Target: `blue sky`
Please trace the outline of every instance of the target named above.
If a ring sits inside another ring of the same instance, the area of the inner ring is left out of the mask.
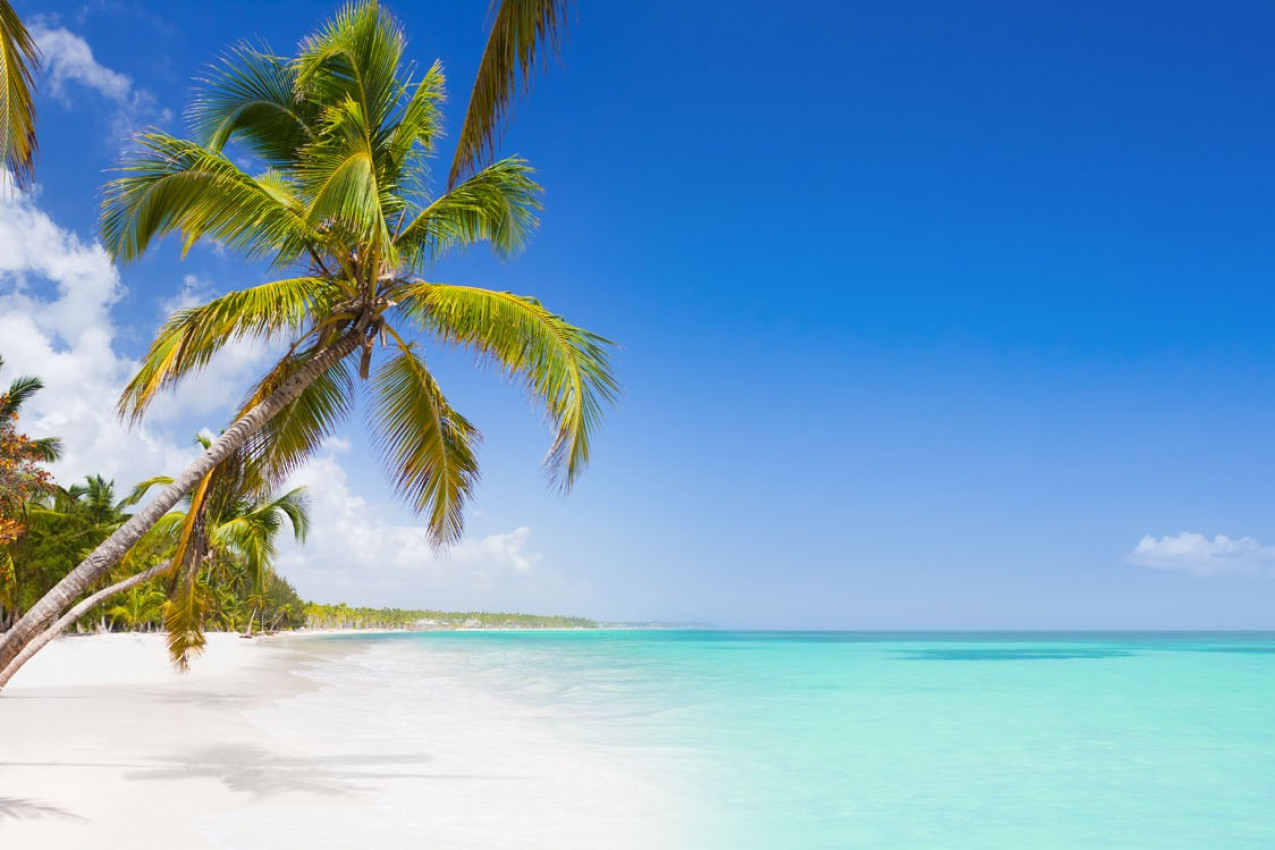
[[[504,263],[479,250],[439,268],[436,277],[534,294],[575,321],[618,340],[625,398],[598,441],[595,465],[568,499],[550,493],[537,466],[549,437],[520,394],[459,356],[436,357],[448,394],[485,432],[484,473],[465,544],[448,560],[431,556],[383,481],[356,419],[309,473],[327,536],[285,559],[285,571],[304,594],[329,601],[562,611],[619,619],[708,620],[727,626],[849,628],[1275,628],[1275,438],[1275,349],[1270,332],[1275,264],[1275,119],[1270,4],[1017,2],[612,4],[585,0],[563,55],[520,104],[502,151],[529,157],[547,191],[542,227],[526,254]],[[109,397],[170,306],[258,281],[264,272],[205,249],[180,262],[172,245],[114,277],[91,247],[99,188],[126,130],[150,123],[178,130],[191,79],[228,43],[259,35],[285,53],[334,3],[16,2],[41,31],[50,61],[41,99],[39,194],[5,203],[11,241],[35,246],[37,231],[85,266],[86,296],[46,256],[0,257],[0,293],[12,321],[24,309],[37,316],[22,341],[0,321],[0,351],[16,368],[51,375],[48,401],[32,420],[82,443],[63,475],[103,469],[127,482],[179,461],[195,427],[218,427],[263,357],[245,350],[130,438],[90,412],[60,415],[56,405]],[[457,126],[484,40],[485,3],[395,3],[421,66],[441,57],[450,79],[452,125]],[[72,323],[109,323],[109,338],[65,340],[56,326],[75,304],[88,305]]]

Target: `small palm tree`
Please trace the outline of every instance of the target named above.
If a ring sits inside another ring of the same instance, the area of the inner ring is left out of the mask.
[[[439,134],[443,76],[437,63],[418,79],[403,70],[404,36],[396,22],[373,1],[348,5],[287,59],[255,47],[239,45],[211,72],[192,105],[192,140],[152,132],[138,138],[142,151],[125,161],[122,176],[107,186],[102,219],[103,242],[121,263],[138,258],[160,237],[178,233],[186,247],[210,239],[288,272],[286,276],[175,314],[161,330],[121,399],[121,412],[139,419],[158,395],[201,369],[228,343],[251,338],[282,342],[287,350],[249,394],[236,421],[207,452],[36,605],[0,642],[0,668],[8,664],[29,640],[109,570],[166,511],[193,490],[196,508],[210,472],[242,447],[268,480],[280,481],[307,459],[350,411],[358,378],[367,382],[371,425],[389,476],[410,507],[423,514],[432,539],[441,546],[460,538],[464,506],[477,479],[477,428],[451,407],[423,357],[424,341],[467,347],[517,380],[542,404],[557,433],[545,462],[554,481],[568,489],[588,463],[592,433],[616,391],[606,340],[572,325],[531,298],[424,278],[436,261],[467,245],[486,241],[505,256],[521,248],[535,224],[540,191],[526,162],[514,156],[483,167],[438,195],[429,194],[427,162]],[[240,167],[241,160],[263,165],[255,175]],[[235,159],[225,153],[228,143],[243,146]]]
[[[303,543],[310,527],[309,504],[303,486],[278,494],[273,484],[261,475],[261,468],[246,452],[238,452],[219,465],[206,479],[207,483],[187,498],[185,509],[171,511],[155,525],[147,538],[168,541],[172,551],[166,573],[173,576],[164,621],[173,662],[183,669],[205,644],[204,627],[210,600],[200,572],[209,569],[218,572],[219,585],[235,590],[238,596],[261,598],[273,576],[278,553],[276,542],[287,524],[297,542]],[[171,486],[174,479],[162,475],[139,484],[127,500],[135,505],[154,486]],[[260,608],[252,607],[247,624],[250,632]],[[212,439],[202,436],[197,439],[207,450]]]
[[[9,170],[19,186],[29,185],[33,177],[36,148],[35,125],[35,111],[33,98],[34,80],[39,64],[39,51],[30,35],[8,0],[0,0],[0,165]]]
[[[142,630],[151,631],[162,619],[167,601],[166,595],[158,588],[147,585],[133,588],[123,596],[120,602],[104,612],[113,624],[125,630]]]
[[[250,628],[262,609],[259,604],[244,618],[242,596],[260,599],[275,576],[276,541],[287,523],[297,541],[303,543],[311,523],[304,488],[295,488],[279,496],[242,452],[235,454],[208,476],[201,499],[187,498],[185,508],[171,511],[154,524],[123,559],[124,577],[80,601],[53,624],[34,637],[0,673],[0,689],[46,644],[102,603],[122,594],[132,595],[106,612],[108,617],[130,629],[137,626],[136,600],[157,591],[164,604],[160,611],[174,664],[183,670],[205,645],[204,628],[211,609],[215,607],[225,627],[237,629],[242,622]],[[90,478],[87,485],[60,491],[59,497],[85,511],[104,499],[92,495],[110,484],[99,478]],[[112,508],[115,516],[141,501],[152,487],[171,485],[173,478],[162,476],[139,483],[131,494]],[[166,576],[169,580],[168,593],[159,592],[147,583]],[[211,591],[204,568],[222,573]],[[197,439],[206,449],[212,441],[202,436]],[[104,503],[109,505],[109,489]]]

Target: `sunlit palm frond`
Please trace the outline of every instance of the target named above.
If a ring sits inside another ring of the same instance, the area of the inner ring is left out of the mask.
[[[151,489],[158,486],[162,487],[172,484],[174,480],[171,476],[156,476],[137,483],[126,497],[121,502],[121,507],[132,507],[140,503]]]
[[[432,151],[437,138],[442,132],[440,106],[444,98],[444,88],[445,80],[440,63],[436,61],[422,79],[416,82],[411,89],[412,94],[387,142],[387,153],[391,164],[397,174],[402,172],[413,149],[418,147],[424,152]]]
[[[499,4],[475,82],[450,173],[449,185],[455,185],[464,175],[494,155],[496,144],[511,112],[513,99],[520,83],[524,91],[529,89],[533,69],[546,50],[556,52],[565,33],[571,0],[498,0]]]
[[[47,463],[52,463],[59,459],[63,445],[60,438],[48,437],[31,440],[29,446],[34,452],[38,460]]]
[[[488,241],[498,253],[507,255],[520,249],[538,223],[536,212],[541,209],[540,196],[542,189],[532,178],[533,171],[524,159],[512,157],[489,166],[450,190],[419,213],[403,230],[396,240],[402,257],[416,267],[452,248]]]
[[[313,100],[300,97],[296,84],[298,71],[292,62],[272,54],[268,48],[241,43],[228,51],[201,82],[188,113],[196,140],[211,151],[221,151],[232,137],[274,166],[286,166],[295,162],[301,149],[315,139],[317,107]]]
[[[385,126],[404,91],[398,78],[406,40],[401,25],[377,2],[349,2],[320,31],[304,40],[294,61],[297,72],[297,86],[320,104],[336,104],[348,100],[356,103],[370,128]]]
[[[276,512],[287,517],[293,531],[294,540],[299,543],[304,543],[311,527],[310,510],[310,500],[307,489],[303,487],[296,487],[263,506],[262,510]]]
[[[138,259],[154,240],[172,232],[181,232],[187,247],[200,239],[209,238],[241,251],[251,259],[268,259],[280,266],[294,261],[322,238],[307,222],[303,210],[286,203],[277,191],[271,191],[219,152],[161,133],[148,133],[136,137],[141,150],[130,155],[119,169],[122,175],[106,184],[101,219],[102,240],[113,258],[122,263]]]
[[[164,610],[163,619],[170,659],[181,670],[188,669],[190,660],[202,652],[205,645],[204,624],[209,602],[207,595],[199,580],[199,572],[207,551],[207,512],[205,503],[216,474],[215,470],[203,478],[191,495],[191,505],[183,520],[173,557],[173,576]]]
[[[119,403],[121,413],[138,419],[160,391],[189,374],[203,369],[222,347],[233,341],[247,339],[271,340],[282,334],[294,335],[300,332],[313,312],[322,312],[320,305],[330,303],[338,296],[330,282],[320,278],[304,277],[276,281],[224,295],[201,306],[178,311],[162,327],[142,361],[142,365],[126,387]]]
[[[19,187],[29,186],[34,178],[34,162],[37,146],[35,131],[36,116],[33,95],[35,78],[40,59],[38,47],[8,0],[0,0],[0,165],[10,171]]]
[[[400,352],[386,360],[376,375],[373,390],[371,425],[385,466],[397,489],[415,511],[426,515],[429,535],[439,545],[457,542],[463,530],[463,510],[479,474],[474,450],[480,438],[476,428],[450,407],[425,365],[410,348],[404,347]]]
[[[362,107],[353,100],[346,100],[337,107],[326,111],[318,139],[305,150],[301,166],[296,171],[298,191],[305,201],[306,224],[315,229],[335,229],[360,243],[366,243],[382,257],[391,249],[387,217],[401,210],[401,202],[383,169],[378,169],[378,149],[373,144]]]
[[[404,290],[405,311],[444,341],[470,347],[494,361],[509,375],[521,381],[533,397],[540,401],[558,430],[545,462],[552,479],[566,490],[574,483],[589,461],[591,437],[601,421],[604,405],[615,403],[619,391],[610,362],[611,341],[574,326],[544,308],[537,299],[471,287],[420,282]]]

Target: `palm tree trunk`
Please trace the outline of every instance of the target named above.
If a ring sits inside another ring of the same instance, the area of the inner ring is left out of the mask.
[[[262,401],[245,414],[211,444],[206,452],[187,467],[185,471],[140,511],[135,514],[47,593],[0,638],[0,669],[7,669],[29,643],[55,620],[63,610],[114,567],[148,530],[210,471],[243,445],[249,437],[300,395],[302,391],[331,366],[355,350],[361,340],[364,327],[360,324],[314,357]]]
[[[165,562],[114,584],[90,596],[78,603],[52,625],[26,644],[19,653],[0,674],[0,690],[4,687],[23,665],[41,649],[98,604],[111,597],[126,591],[162,574],[173,566],[169,563]]]

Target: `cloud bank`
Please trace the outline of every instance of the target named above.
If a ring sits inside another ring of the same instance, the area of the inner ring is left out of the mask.
[[[1275,547],[1263,546],[1253,537],[1232,538],[1225,535],[1217,535],[1211,539],[1202,534],[1185,532],[1177,535],[1158,538],[1144,536],[1137,546],[1126,558],[1129,563],[1160,569],[1183,571],[1201,577],[1232,575],[1267,575],[1275,573]]]

